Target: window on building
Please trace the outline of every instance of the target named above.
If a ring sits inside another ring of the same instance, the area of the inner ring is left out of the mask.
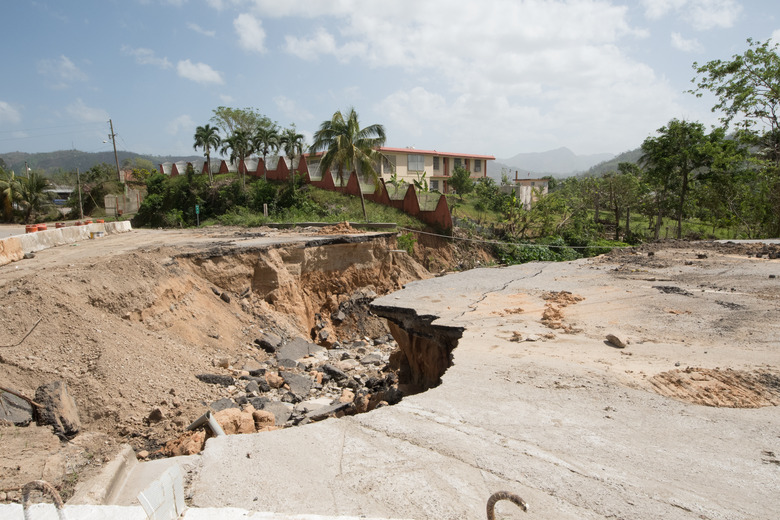
[[[474,162],[474,172],[481,172],[481,160],[477,159],[475,159]]]
[[[462,167],[462,159],[458,158],[455,158],[454,161],[454,168]]]
[[[434,156],[433,159],[433,168],[435,171],[439,171],[440,169],[440,158],[436,156]]]
[[[439,189],[439,180],[431,180],[430,183],[430,190],[434,191],[438,191]]]
[[[417,171],[421,172],[424,171],[424,156],[416,154],[411,154],[407,156],[408,158],[408,167],[407,165],[409,171]]]

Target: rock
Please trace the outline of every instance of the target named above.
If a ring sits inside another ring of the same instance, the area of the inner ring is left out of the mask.
[[[211,374],[197,374],[195,377],[199,380],[205,383],[226,386],[226,387],[234,384],[234,380],[232,376],[227,375]]]
[[[220,296],[221,292],[217,288],[213,287],[211,287],[212,292],[217,296]]]
[[[250,393],[258,393],[260,392],[260,388],[257,382],[253,380],[249,380],[249,381],[245,387],[245,392]]]
[[[227,356],[218,356],[214,358],[212,362],[213,366],[223,368],[228,368],[230,365],[230,358]]]
[[[378,365],[382,364],[383,360],[381,355],[376,353],[372,353],[362,357],[359,362],[364,365]]]
[[[252,412],[252,416],[255,423],[255,427],[256,431],[269,431],[270,428],[275,426],[276,419],[274,414],[267,410],[256,410]]]
[[[312,421],[319,421],[336,415],[350,408],[351,404],[349,403],[338,403],[331,405],[318,408],[311,411],[306,414],[306,418]]]
[[[253,377],[264,377],[265,374],[267,370],[266,368],[257,368],[259,369],[251,370],[249,371],[249,375]]]
[[[68,392],[66,384],[60,380],[37,387],[34,401],[43,406],[38,409],[38,425],[52,425],[57,436],[68,439],[79,433],[81,425],[75,401]]]
[[[147,421],[150,423],[156,423],[162,421],[165,417],[165,415],[161,408],[158,407],[153,409],[147,417]]]
[[[301,398],[304,398],[309,395],[313,382],[311,378],[307,376],[285,372],[282,376],[285,383],[289,386],[292,393]]]
[[[346,388],[344,388],[343,390],[342,388],[342,393],[339,399],[339,402],[344,403],[351,403],[353,402],[355,398],[355,394],[350,389]]]
[[[268,384],[271,388],[277,389],[282,387],[284,383],[284,379],[276,373],[271,372],[267,372],[265,375],[266,380]]]
[[[146,450],[140,450],[136,455],[138,459],[142,459],[143,460],[148,458],[149,456],[149,452]]]
[[[0,424],[4,421],[10,422],[16,426],[28,426],[32,420],[33,416],[33,407],[27,401],[9,393],[0,391]]]
[[[613,334],[608,334],[606,337],[606,341],[616,348],[621,348],[621,349],[626,347],[626,342],[625,342],[620,338]]]
[[[329,338],[330,334],[328,330],[327,329],[323,329],[319,331],[318,336],[319,341],[325,341]]]
[[[334,366],[329,364],[325,364],[321,366],[321,370],[327,375],[334,380],[339,381],[347,378],[349,376],[345,372]]]
[[[294,412],[297,413],[307,414],[313,411],[326,408],[331,406],[331,400],[327,398],[322,397],[320,398],[310,399],[296,404],[294,408]]]
[[[163,455],[170,457],[176,456],[193,455],[201,452],[204,446],[206,437],[206,432],[202,430],[186,432],[175,439],[166,443],[164,447],[158,451]]]
[[[254,340],[254,344],[258,346],[262,349],[268,353],[275,353],[277,349],[281,346],[282,341],[281,337],[273,333],[269,332],[265,332],[262,336]]]
[[[331,317],[332,320],[338,322],[342,322],[346,319],[346,315],[343,311],[339,310],[338,311],[332,314]]]
[[[223,398],[213,402],[208,407],[215,412],[218,412],[230,408],[237,408],[238,404],[229,398]]]
[[[295,361],[291,359],[283,358],[278,360],[277,364],[279,367],[290,368],[295,368],[298,366],[298,362]]]
[[[228,303],[232,302],[231,301],[231,299],[230,295],[225,292],[222,292],[220,295],[220,299],[225,302]]]
[[[240,434],[253,433],[256,431],[253,417],[251,413],[243,412],[237,408],[228,408],[215,413],[214,417],[222,428],[225,433],[229,435],[234,434]]]
[[[276,353],[277,360],[289,359],[297,361],[306,357],[312,356],[320,352],[327,350],[320,346],[310,342],[302,338],[296,338],[279,348]]]
[[[272,401],[267,403],[264,403],[261,409],[269,412],[273,414],[275,418],[275,425],[283,425],[291,418],[293,406],[289,404],[277,401]]]

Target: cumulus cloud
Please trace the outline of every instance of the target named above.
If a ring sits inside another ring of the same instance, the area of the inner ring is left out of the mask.
[[[74,82],[82,82],[88,79],[87,75],[82,71],[65,55],[61,55],[59,58],[42,60],[38,61],[38,72],[52,82],[50,85],[53,88],[64,88]]]
[[[454,4],[447,0],[368,2],[349,0],[319,2],[255,0],[253,13],[266,19],[285,16],[322,17],[308,33],[286,36],[285,51],[308,61],[328,56],[360,62],[357,66],[393,73],[411,83],[398,88],[373,107],[377,121],[387,122],[389,136],[393,127],[420,138],[415,147],[437,146],[425,139],[463,144],[465,150],[495,150],[497,145],[516,151],[519,142],[526,149],[567,146],[601,150],[600,142],[619,152],[635,146],[647,136],[647,129],[657,128],[681,113],[679,89],[673,88],[650,68],[626,54],[627,44],[647,36],[647,31],[630,24],[628,7],[606,0],[488,0]],[[664,0],[652,15],[661,16],[683,8],[688,12],[706,0]],[[709,5],[730,5],[729,0],[710,1]]]
[[[168,123],[167,128],[168,134],[175,135],[183,131],[186,133],[194,133],[196,125],[193,119],[187,114],[183,114],[174,119]]]
[[[299,105],[293,100],[285,96],[280,95],[274,98],[273,100],[278,109],[291,120],[296,121],[304,121],[313,119],[313,115],[308,111]]]
[[[213,37],[216,35],[216,31],[212,30],[208,30],[201,27],[198,24],[190,22],[191,23],[187,23],[187,27],[191,30],[198,33],[209,37]]]
[[[700,42],[696,39],[686,39],[679,33],[674,32],[671,36],[671,42],[673,47],[681,51],[686,52],[700,52],[704,49]]]
[[[248,51],[262,53],[266,51],[265,46],[265,39],[266,35],[262,25],[262,21],[250,14],[243,13],[236,18],[233,23],[235,29],[239,37],[239,45]]]
[[[678,15],[697,30],[706,30],[718,27],[723,28],[728,28],[733,26],[742,11],[742,7],[737,0],[642,0],[646,16],[651,19],[656,20],[670,14]]]
[[[121,50],[123,54],[135,57],[136,63],[144,65],[151,65],[156,66],[162,69],[167,69],[172,67],[172,63],[165,57],[157,57],[155,53],[152,49],[144,48],[133,48],[123,44]]]
[[[206,64],[201,62],[193,63],[188,59],[177,62],[177,72],[179,76],[193,81],[198,83],[207,84],[225,84],[220,72],[216,71]]]
[[[109,120],[109,113],[103,109],[87,106],[81,98],[77,98],[74,102],[68,105],[65,109],[68,114],[75,119],[87,122],[105,122]]]
[[[21,116],[18,110],[8,103],[4,101],[0,101],[0,123],[5,124],[15,124],[21,122]]]

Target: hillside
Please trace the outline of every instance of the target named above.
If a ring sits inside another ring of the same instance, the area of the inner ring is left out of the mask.
[[[611,159],[613,155],[608,153],[584,155],[577,155],[565,146],[557,149],[543,152],[520,153],[511,157],[489,162],[488,167],[488,175],[499,182],[502,174],[505,170],[511,179],[514,179],[516,171],[520,177],[538,177],[549,175],[560,178],[583,172],[601,162]]]
[[[52,152],[40,153],[13,152],[0,154],[0,158],[4,161],[6,168],[13,170],[20,174],[24,171],[25,161],[32,170],[43,172],[45,174],[52,174],[62,171],[75,171],[78,167],[82,172],[100,163],[114,164],[115,161],[113,151],[89,153],[76,150],[61,150]],[[184,160],[188,161],[203,160],[202,156],[198,155],[186,156],[161,156],[147,155],[124,151],[118,151],[117,154],[120,166],[127,160],[132,160],[137,158],[151,161],[155,166],[163,162]]]
[[[620,154],[611,159],[595,165],[586,171],[584,175],[589,176],[599,176],[608,171],[617,171],[617,165],[622,162],[638,163],[638,162],[642,154],[641,148],[635,148],[637,149],[627,151]]]

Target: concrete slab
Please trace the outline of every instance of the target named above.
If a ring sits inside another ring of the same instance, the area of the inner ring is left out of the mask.
[[[483,518],[486,499],[493,492],[506,489],[526,498],[535,519],[642,518],[735,518],[774,519],[780,508],[780,479],[775,466],[761,462],[761,452],[777,446],[780,413],[776,407],[753,409],[711,408],[673,400],[654,393],[628,372],[672,369],[675,354],[690,362],[707,363],[707,350],[683,343],[700,329],[699,312],[672,314],[683,337],[679,340],[653,343],[653,334],[668,326],[667,299],[642,274],[617,280],[610,275],[617,266],[580,260],[569,264],[531,264],[503,269],[482,269],[410,284],[404,290],[375,301],[376,307],[395,307],[420,315],[438,316],[432,324],[466,329],[440,386],[371,413],[263,434],[222,437],[208,441],[190,490],[194,506],[256,508],[287,514],[361,515],[429,519]],[[552,331],[540,322],[547,291],[574,291],[586,300],[565,310],[581,331],[567,334]],[[642,333],[647,340],[630,348],[632,355],[604,344],[604,329]],[[779,353],[768,344],[777,327],[770,326],[756,342],[765,363],[775,364]],[[512,342],[513,331],[542,338],[535,342]],[[507,518],[524,518],[510,503],[501,514]],[[767,279],[751,265],[743,266],[746,277]],[[693,303],[712,313],[705,294]],[[750,305],[768,305],[757,297]],[[629,297],[633,305],[620,306]]]

